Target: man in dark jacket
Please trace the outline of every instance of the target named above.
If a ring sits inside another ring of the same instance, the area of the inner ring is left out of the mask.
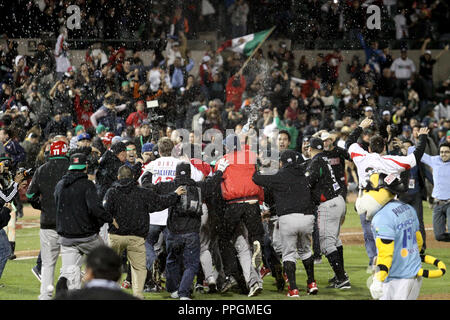
[[[280,157],[280,170],[274,175],[263,175],[256,172],[253,176],[253,181],[258,185],[271,190],[274,196],[276,211],[279,218],[279,227],[282,245],[282,257],[284,269],[289,281],[289,288],[288,297],[295,297],[299,295],[295,277],[296,261],[296,254],[298,250],[307,274],[307,294],[317,294],[318,290],[314,277],[314,259],[311,252],[311,236],[314,225],[314,207],[311,201],[311,196],[305,175],[306,165],[298,164],[298,153],[292,150],[284,150]]]
[[[28,188],[26,195],[29,201],[35,209],[41,210],[40,221],[40,233],[41,255],[42,264],[41,271],[41,284],[39,300],[51,300],[53,291],[48,288],[53,286],[54,280],[54,273],[56,264],[60,251],[60,245],[58,242],[58,234],[56,230],[56,207],[55,200],[53,195],[57,184],[67,171],[69,164],[69,160],[66,155],[68,148],[67,144],[63,141],[55,141],[50,146],[50,156],[49,161],[40,166],[36,171]]]
[[[109,224],[109,241],[110,245],[118,254],[122,254],[123,250],[127,249],[127,257],[130,262],[132,279],[133,294],[139,298],[143,298],[143,291],[147,273],[146,264],[146,259],[145,240],[149,231],[149,218],[148,213],[165,209],[174,204],[178,201],[178,195],[183,194],[183,189],[180,187],[170,194],[161,196],[148,189],[139,186],[133,175],[132,169],[126,165],[124,165],[118,169],[118,179],[106,193],[103,203],[106,211],[111,214],[119,226],[117,229],[113,224]]]
[[[167,248],[168,254],[166,264],[166,274],[167,278],[166,287],[167,291],[171,293],[171,298],[180,298],[180,300],[190,300],[190,290],[193,280],[199,269],[200,263],[200,235],[201,217],[202,211],[195,214],[185,212],[179,205],[169,207],[169,212],[167,222],[168,235],[167,236]],[[176,175],[174,181],[170,182],[162,182],[154,186],[158,193],[163,194],[170,192],[181,186],[193,186],[201,189],[200,200],[200,207],[206,196],[211,195],[222,180],[222,175],[228,165],[228,161],[222,160],[217,163],[217,171],[215,175],[206,179],[205,181],[197,182],[190,178],[191,174],[191,164],[183,161],[176,165]],[[181,262],[183,263],[184,271],[181,273]]]
[[[56,186],[54,194],[56,207],[56,228],[57,232],[60,237],[62,264],[61,277],[68,278],[68,289],[78,289],[81,285],[81,272],[82,256],[88,253],[103,242],[99,236],[100,227],[104,224],[113,222],[112,216],[104,210],[100,199],[96,191],[94,183],[88,179],[87,173],[87,159],[85,154],[80,153],[71,155],[70,160],[70,165],[67,172]]]
[[[123,291],[118,284],[121,277],[121,259],[114,250],[105,245],[101,245],[94,249],[87,255],[86,264],[86,273],[84,278],[86,283],[83,289],[68,291],[67,279],[63,277],[60,278],[56,287],[56,295],[55,300],[136,300],[139,299]]]
[[[100,161],[98,170],[96,174],[96,181],[98,194],[102,200],[106,192],[117,179],[118,169],[125,163],[127,155],[126,149],[126,145],[120,141],[113,144],[110,149],[105,152],[101,158]]]

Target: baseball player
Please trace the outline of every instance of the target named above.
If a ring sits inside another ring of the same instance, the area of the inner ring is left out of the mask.
[[[339,289],[347,289],[351,288],[350,280],[344,269],[343,260],[343,248],[342,243],[339,238],[340,227],[345,216],[346,206],[345,201],[341,194],[341,187],[337,180],[332,167],[328,159],[323,152],[324,146],[322,139],[313,137],[310,141],[310,149],[311,159],[306,172],[307,182],[310,187],[313,202],[318,205],[317,212],[317,217],[321,252],[326,256],[335,274],[335,278],[332,279],[329,287]]]
[[[274,195],[277,215],[279,216],[279,230],[281,237],[283,267],[289,281],[288,297],[299,297],[299,291],[297,287],[295,274],[296,266],[296,257],[298,252],[307,273],[307,294],[317,294],[318,290],[314,277],[314,261],[311,250],[311,235],[313,231],[315,217],[314,216],[314,207],[311,202],[311,197],[307,185],[305,174],[305,170],[306,166],[298,164],[297,153],[292,150],[286,150],[281,153],[280,164],[280,170],[274,175],[262,175],[256,172],[253,176],[253,180],[256,184],[272,190]]]
[[[366,218],[366,212],[379,209],[376,202],[363,200],[362,190],[367,186],[367,182],[372,170],[388,175],[390,182],[400,178],[400,173],[413,167],[419,162],[424,152],[426,144],[426,138],[429,130],[425,128],[420,129],[418,147],[411,155],[404,156],[380,155],[385,153],[386,148],[384,139],[380,136],[373,136],[370,140],[368,151],[362,148],[356,141],[361,133],[372,125],[372,120],[366,117],[352,133],[347,142],[348,150],[350,157],[356,165],[358,175],[360,192],[355,204],[356,210],[360,216],[361,223],[363,230],[366,248],[370,261],[368,265],[372,267],[373,260],[376,255],[376,247],[374,247],[374,239],[368,222]]]

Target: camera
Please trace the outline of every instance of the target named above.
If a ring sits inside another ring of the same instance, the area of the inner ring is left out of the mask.
[[[33,176],[35,171],[34,168],[27,169],[25,168],[19,168],[16,173],[17,174],[23,173],[21,174],[23,174],[25,178],[31,177]]]

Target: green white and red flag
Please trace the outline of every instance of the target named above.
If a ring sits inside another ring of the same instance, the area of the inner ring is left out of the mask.
[[[243,54],[247,56],[250,56],[258,45],[265,40],[273,29],[274,28],[270,29],[259,32],[228,40],[221,45],[217,50],[217,53],[219,53],[226,49]]]

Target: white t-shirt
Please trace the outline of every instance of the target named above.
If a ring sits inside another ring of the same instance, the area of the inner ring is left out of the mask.
[[[146,165],[142,174],[138,181],[141,186],[143,181],[141,179],[144,173],[148,171],[152,172],[152,183],[156,184],[160,182],[174,181],[176,174],[176,167],[178,163],[183,161],[179,159],[174,157],[161,157],[151,162]],[[150,223],[153,225],[158,225],[165,226],[167,222],[168,214],[168,209],[162,210],[162,211],[150,213]],[[196,168],[191,164],[191,178],[195,181],[201,181],[203,178],[203,174]]]
[[[416,71],[415,65],[413,61],[411,59],[407,58],[404,60],[400,58],[396,58],[393,62],[391,66],[391,71],[395,71],[395,77],[398,79],[410,79],[412,74]]]
[[[365,171],[367,168],[371,168],[378,172],[383,173],[388,175],[392,174],[397,178],[399,178],[401,172],[407,170],[416,165],[416,161],[415,157],[412,153],[407,156],[400,156],[386,155],[382,156],[376,153],[370,153],[366,151],[357,143],[353,143],[348,150],[351,158],[356,165],[360,187],[365,187],[369,178],[369,173]]]

